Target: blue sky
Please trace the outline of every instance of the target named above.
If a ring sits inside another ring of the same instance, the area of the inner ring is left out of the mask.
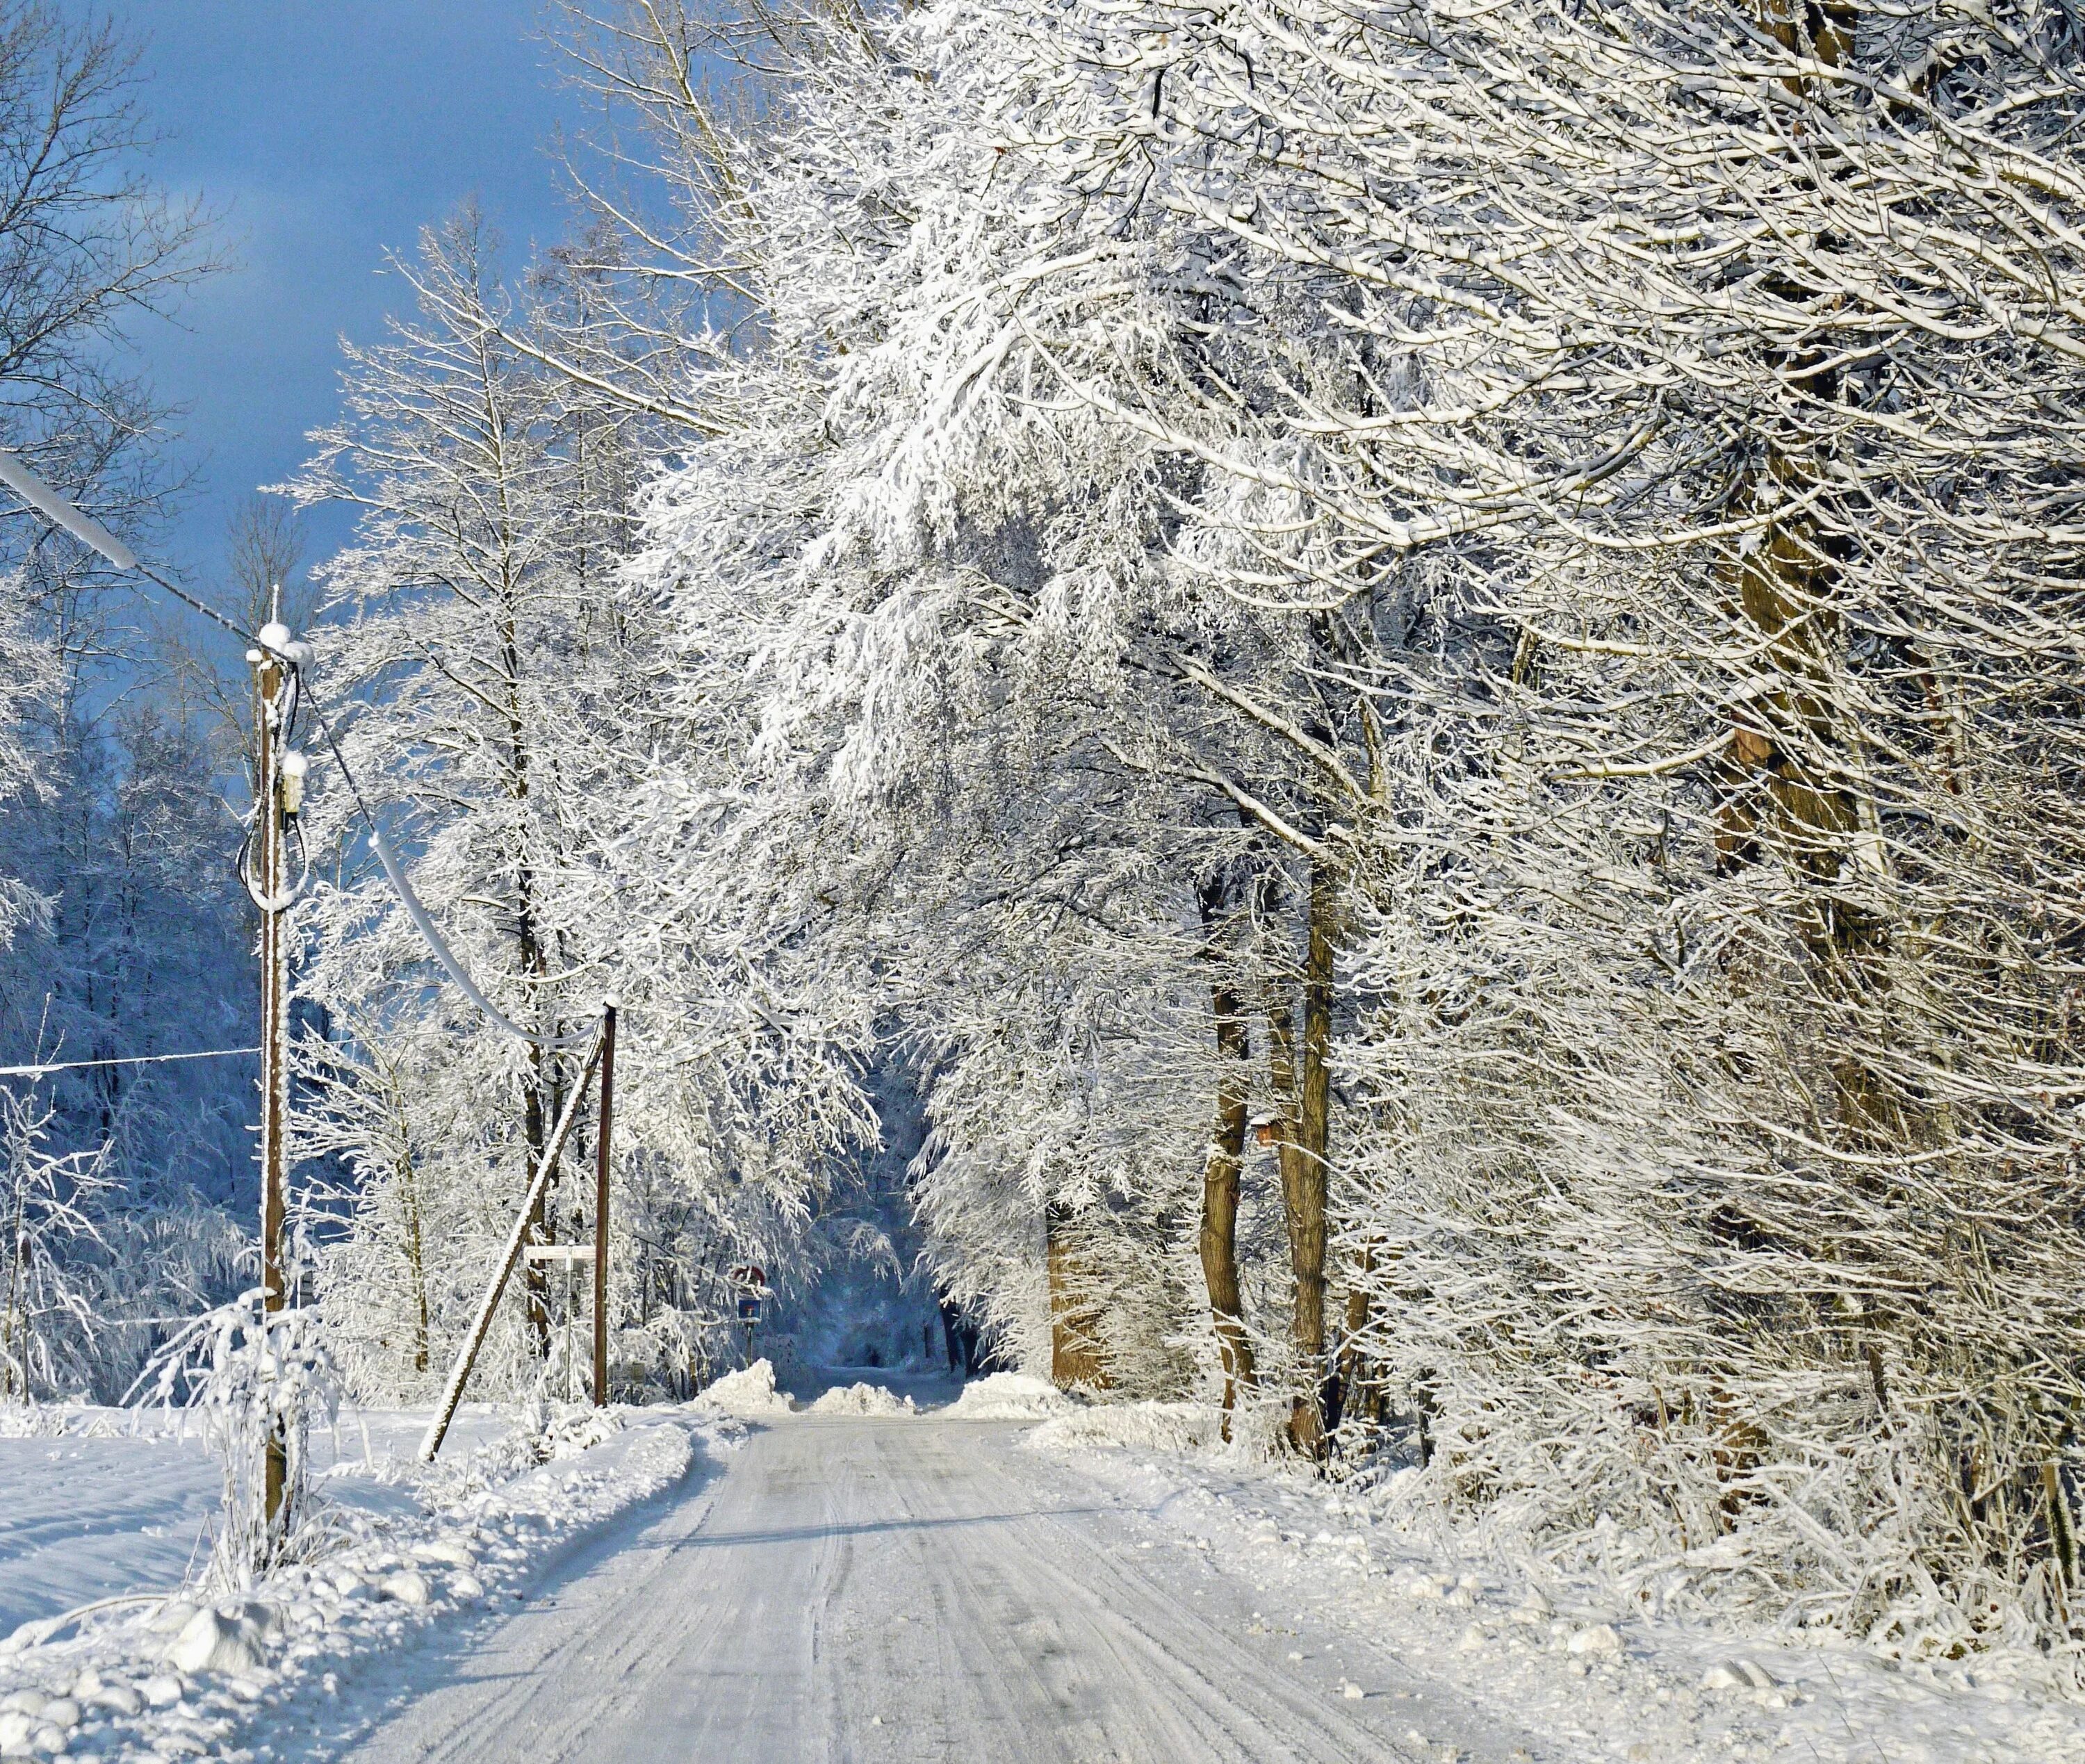
[[[121,0],[113,15],[143,41],[142,98],[167,138],[154,159],[155,175],[178,192],[199,193],[223,214],[222,236],[237,266],[185,301],[178,325],[147,322],[135,334],[143,371],[164,396],[187,406],[172,457],[198,483],[168,542],[172,558],[202,584],[216,572],[227,512],[253,487],[287,476],[307,455],[306,432],[338,411],[338,337],[375,340],[388,312],[408,304],[400,281],[381,273],[385,250],[410,251],[419,228],[475,195],[502,232],[510,265],[561,232],[567,212],[550,147],[558,126],[584,123],[584,98],[564,86],[535,0]],[[313,521],[314,550],[332,550],[347,533],[344,513]],[[110,10],[74,2],[75,15]]]

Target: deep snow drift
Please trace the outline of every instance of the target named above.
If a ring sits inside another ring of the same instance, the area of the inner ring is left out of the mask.
[[[53,1508],[65,1496],[48,1468],[79,1464],[123,1496],[90,1508],[76,1532],[59,1538],[47,1523],[27,1549],[0,1561],[0,1581],[16,1611],[35,1609],[0,1642],[0,1754],[138,1759],[246,1755],[248,1743],[270,1744],[299,1697],[331,1698],[360,1657],[406,1646],[431,1629],[508,1599],[568,1541],[686,1476],[698,1435],[728,1447],[737,1426],[665,1413],[571,1411],[533,1434],[477,1407],[465,1415],[443,1462],[427,1470],[411,1461],[410,1446],[427,1418],[406,1412],[349,1416],[346,1432],[321,1438],[342,1450],[321,1469],[321,1501],[304,1557],[235,1594],[210,1595],[181,1580],[205,1561],[219,1477],[214,1462],[173,1427],[122,1429],[131,1417],[84,1409],[35,1418],[45,1437],[10,1442],[41,1456],[13,1454],[0,1507],[17,1511],[40,1498]],[[122,1593],[79,1607],[69,1594],[95,1581],[128,1580]],[[127,1547],[133,1532],[149,1540],[143,1551]]]

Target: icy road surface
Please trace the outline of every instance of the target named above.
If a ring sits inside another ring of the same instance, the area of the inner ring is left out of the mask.
[[[669,1498],[577,1554],[516,1613],[475,1626],[441,1659],[423,1659],[416,1685],[371,1684],[346,1698],[303,1754],[390,1764],[433,1760],[788,1764],[964,1760],[964,1764],[1200,1764],[1463,1758],[1476,1764],[1547,1753],[1540,1740],[1501,1725],[1446,1686],[1416,1679],[1346,1643],[1338,1667],[1318,1639],[1261,1619],[1265,1598],[1201,1554],[1154,1543],[1163,1533],[1134,1507],[1050,1461],[1013,1449],[1018,1427],[933,1418],[805,1417],[778,1419],[733,1454],[720,1477]],[[274,1756],[297,1754],[299,1740],[277,1734]],[[1424,1711],[1425,1742],[1406,1737]]]

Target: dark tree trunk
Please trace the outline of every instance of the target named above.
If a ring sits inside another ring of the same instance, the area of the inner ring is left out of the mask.
[[[1331,922],[1336,882],[1324,865],[1313,864],[1310,878],[1300,1048],[1289,1004],[1279,1001],[1268,1012],[1275,1082],[1285,1103],[1276,1141],[1294,1279],[1292,1339],[1298,1365],[1288,1434],[1296,1451],[1321,1461],[1327,1446],[1323,1405],[1325,1362],[1331,1031],[1334,956]]]
[[[1219,981],[1212,989],[1216,1039],[1221,1061],[1216,1101],[1216,1129],[1205,1167],[1198,1248],[1224,1370],[1222,1438],[1229,1441],[1237,1392],[1254,1384],[1255,1370],[1252,1349],[1244,1326],[1236,1246],[1236,1226],[1245,1141],[1249,1124],[1251,1053],[1247,1027],[1241,1001],[1230,985]],[[1212,885],[1202,891],[1201,907],[1205,929],[1212,925],[1221,902],[1219,886]]]

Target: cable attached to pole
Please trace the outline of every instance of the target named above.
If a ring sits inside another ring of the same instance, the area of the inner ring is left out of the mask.
[[[98,1059],[0,1067],[0,1078],[20,1077],[35,1079],[63,1072],[93,1069],[213,1059],[256,1054],[261,1051],[257,1045],[241,1048],[143,1056],[116,1056]]]
[[[24,502],[120,569],[142,576],[244,643],[275,658],[288,673],[294,716],[297,708],[306,708],[300,674],[313,657],[309,644],[284,640],[271,641],[244,627],[142,562],[126,544],[58,495],[26,466],[17,453],[0,448],[0,477]],[[496,1027],[518,1040],[551,1052],[580,1047],[591,1041],[594,1032],[587,1029],[562,1035],[546,1035],[523,1028],[490,1002],[440,934],[427,910],[414,891],[342,753],[329,723],[314,703],[307,708],[338,764],[366,826],[381,867],[413,925],[450,979]],[[263,911],[271,910],[269,903],[255,895]]]
[[[406,912],[449,977],[490,1021],[511,1035],[527,1044],[552,1051],[585,1045],[594,1038],[592,1030],[559,1036],[530,1032],[513,1022],[485,996],[444,939],[410,885],[377,819],[369,808],[342,753],[329,723],[314,705],[311,710],[320,733],[338,764],[369,831],[372,845]]]

